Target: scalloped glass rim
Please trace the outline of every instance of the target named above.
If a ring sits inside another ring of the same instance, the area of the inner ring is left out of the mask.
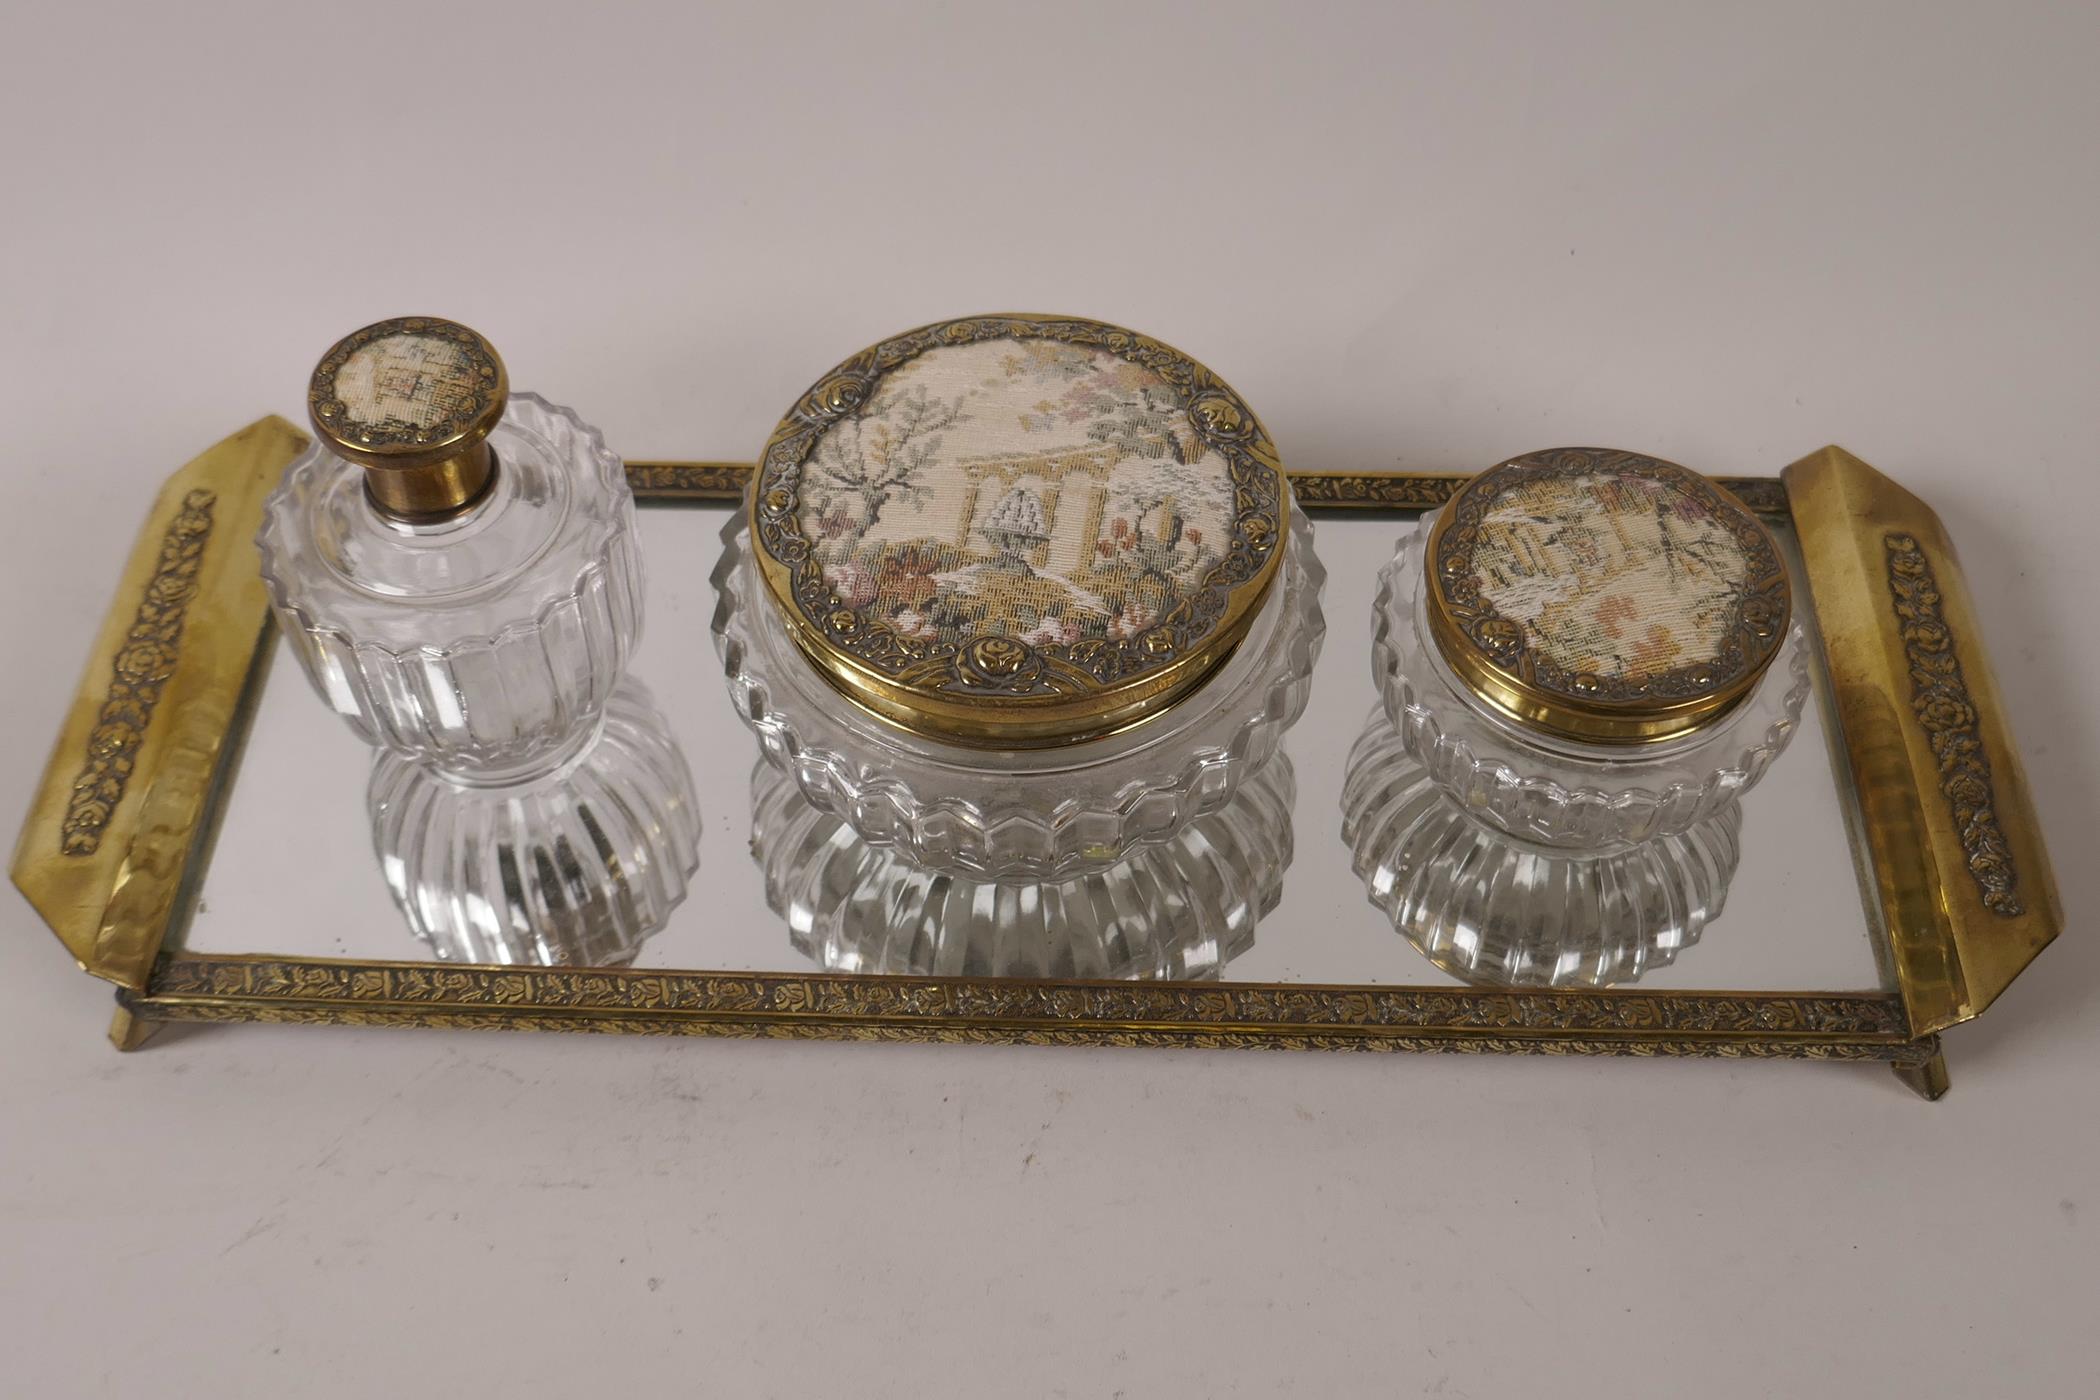
[[[710,628],[735,707],[775,765],[794,774],[812,804],[849,822],[870,844],[895,845],[913,862],[935,869],[1003,879],[1061,877],[1112,865],[1140,846],[1169,840],[1196,818],[1221,807],[1303,712],[1325,629],[1319,598],[1326,577],[1313,550],[1311,523],[1294,510],[1282,574],[1245,640],[1213,678],[1169,709],[1122,733],[1061,748],[995,751],[945,744],[909,733],[849,703],[802,656],[767,601],[747,543],[748,519],[739,513],[723,525],[723,553],[712,575],[718,600]]]
[[[841,819],[809,805],[792,777],[759,758],[751,774],[752,854],[763,875],[768,906],[787,922],[794,947],[827,971],[913,975],[1181,980],[1212,980],[1253,945],[1259,921],[1277,906],[1293,853],[1294,771],[1287,751],[1280,750],[1251,773],[1230,802],[1193,822],[1169,841],[1135,850],[1124,862],[1058,880],[1018,883],[931,872],[908,861],[896,848],[865,843]]]
[[[1409,753],[1381,705],[1373,705],[1351,753],[1342,798],[1342,836],[1371,904],[1434,966],[1473,985],[1513,987],[1601,987],[1628,983],[1673,962],[1722,913],[1741,854],[1742,804],[1732,798],[1687,830],[1603,852],[1567,851],[1515,839],[1466,812]]]
[[[315,442],[299,455],[271,496],[256,535],[262,577],[274,608],[281,618],[297,618],[299,631],[336,638],[359,653],[376,652],[401,660],[445,659],[461,652],[499,647],[543,630],[554,612],[575,602],[588,588],[592,574],[609,569],[608,558],[624,543],[633,539],[632,496],[622,458],[610,450],[600,432],[571,409],[526,391],[511,392],[503,421],[547,441],[559,458],[568,456],[556,435],[565,429],[581,439],[597,466],[599,484],[614,501],[625,500],[625,506],[597,518],[570,505],[563,520],[581,518],[585,530],[573,542],[546,541],[531,559],[535,565],[558,553],[580,561],[570,585],[547,598],[534,613],[501,626],[402,649],[314,618],[314,594],[345,596],[356,606],[400,606],[401,599],[377,599],[327,567],[305,571],[296,581],[304,602],[291,601],[292,581],[272,566],[290,536],[284,511],[294,506],[303,510],[330,463],[354,467]],[[416,600],[440,606],[512,593],[527,581],[516,575],[492,579],[456,594]],[[645,593],[638,592],[634,634],[639,637]]]
[[[1804,628],[1793,626],[1772,669],[1751,695],[1713,725],[1668,743],[1631,750],[1579,743],[1525,730],[1473,697],[1443,663],[1428,629],[1422,551],[1437,514],[1431,511],[1398,539],[1393,557],[1381,570],[1373,614],[1372,670],[1386,714],[1405,741],[1407,750],[1461,806],[1513,836],[1554,846],[1606,849],[1684,832],[1750,789],[1791,741],[1811,687]]]

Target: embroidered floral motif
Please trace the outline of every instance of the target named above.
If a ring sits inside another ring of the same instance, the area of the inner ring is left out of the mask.
[[[468,346],[442,337],[403,333],[372,341],[351,353],[335,376],[335,393],[343,402],[347,421],[359,425],[424,429],[471,412],[483,392]]]
[[[1482,594],[1500,615],[1520,624],[1532,649],[1566,672],[1635,681],[1719,657],[1736,623],[1753,567],[1747,551],[1705,498],[1674,489],[1667,481],[1631,476],[1601,475],[1539,477],[1504,492],[1483,516],[1473,559]]]
[[[1098,350],[1049,340],[998,339],[933,348],[888,374],[875,391],[824,432],[803,470],[799,524],[844,608],[904,636],[960,646],[977,637],[1012,637],[1035,647],[1135,637],[1183,602],[1220,560],[1219,544],[1232,536],[1232,486],[1227,462],[1201,443],[1178,391],[1152,369]]]

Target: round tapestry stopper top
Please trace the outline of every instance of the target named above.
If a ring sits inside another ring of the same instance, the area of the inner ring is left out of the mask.
[[[482,492],[494,467],[485,441],[505,412],[509,385],[502,361],[483,336],[462,325],[436,317],[398,317],[366,326],[335,343],[315,368],[309,384],[308,409],[315,430],[330,451],[367,469],[367,484],[374,503],[390,513],[410,518],[441,518],[462,509]]]

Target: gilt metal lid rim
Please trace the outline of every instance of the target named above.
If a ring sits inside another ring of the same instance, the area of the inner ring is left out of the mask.
[[[802,651],[845,695],[893,724],[933,738],[996,749],[1074,744],[1127,728],[1185,696],[1237,647],[1278,573],[1292,503],[1274,447],[1252,410],[1216,374],[1164,343],[1124,328],[1082,318],[1015,313],[930,323],[874,345],[838,365],[799,398],[767,443],[748,501],[752,540],[767,591]],[[1147,369],[1170,390],[1193,444],[1223,460],[1228,487],[1230,534],[1194,589],[1133,635],[1036,644],[1001,632],[956,641],[910,638],[880,623],[868,624],[833,588],[802,525],[801,473],[827,431],[870,401],[884,377],[931,350],[1006,340],[1046,340],[1112,356]]]
[[[908,733],[968,748],[1003,750],[1064,746],[1121,734],[1160,715],[1201,686],[1231,661],[1259,614],[1258,606],[1215,651],[1193,654],[1157,673],[1161,683],[1156,689],[1133,689],[1119,706],[1093,712],[1085,730],[1073,731],[1065,717],[1052,712],[1048,721],[1037,720],[1029,711],[1051,711],[1051,701],[1011,700],[996,717],[987,720],[972,704],[945,704],[936,696],[914,695],[900,703],[888,688],[868,684],[865,672],[837,664],[797,621],[782,611],[788,634],[803,657],[848,700],[865,712]]]
[[[1465,483],[1438,515],[1424,551],[1430,631],[1441,654],[1465,685],[1496,711],[1518,723],[1564,738],[1603,744],[1645,744],[1680,738],[1725,716],[1753,691],[1784,642],[1791,619],[1791,589],[1784,563],[1769,532],[1750,510],[1723,487],[1676,463],[1635,453],[1599,448],[1559,448],[1512,457]],[[1564,670],[1532,646],[1522,623],[1502,616],[1482,592],[1472,563],[1480,522],[1493,502],[1515,486],[1534,480],[1610,474],[1664,481],[1703,501],[1744,552],[1747,575],[1720,655],[1658,672],[1637,682]]]
[[[435,316],[403,316],[372,323],[341,338],[323,355],[309,379],[308,412],[316,431],[332,452],[374,470],[411,470],[464,453],[485,440],[500,419],[509,391],[508,371],[492,345],[482,335],[459,323]],[[480,386],[478,398],[455,414],[424,428],[353,427],[346,418],[347,408],[337,392],[337,377],[353,354],[373,342],[401,335],[425,336],[454,343],[464,349]]]

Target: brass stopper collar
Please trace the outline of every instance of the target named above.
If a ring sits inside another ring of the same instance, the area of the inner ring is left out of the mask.
[[[507,407],[508,378],[500,357],[482,336],[461,324],[434,317],[398,317],[368,325],[336,342],[313,371],[308,394],[309,416],[321,441],[335,454],[366,469],[367,494],[377,508],[399,518],[421,521],[444,519],[471,506],[487,488],[496,467],[487,439]]]

